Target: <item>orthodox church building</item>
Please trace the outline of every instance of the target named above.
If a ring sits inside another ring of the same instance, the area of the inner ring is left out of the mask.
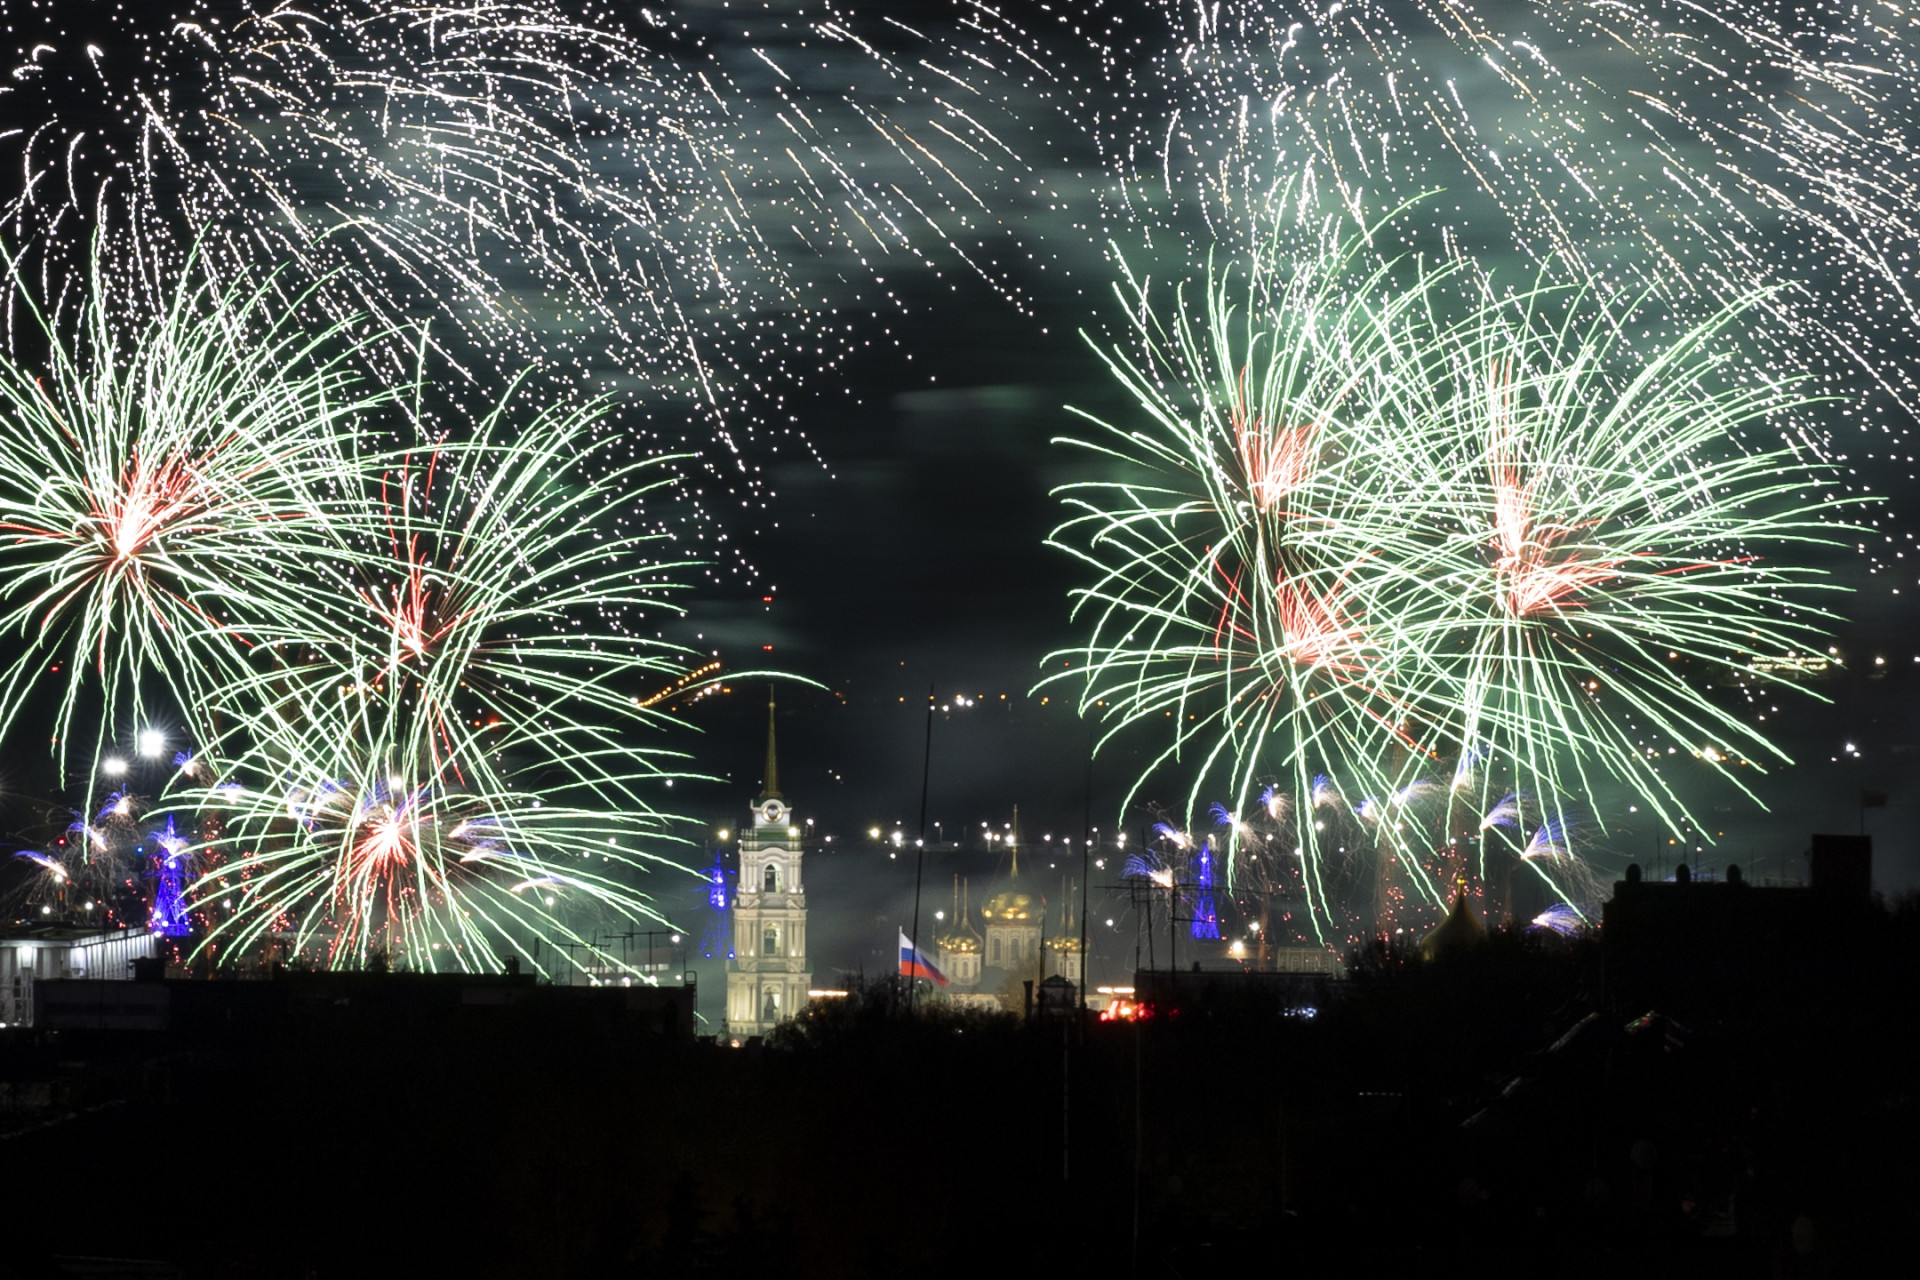
[[[732,908],[732,955],[727,964],[726,1031],[737,1039],[762,1035],[804,1007],[813,980],[807,953],[807,911],[802,868],[802,829],[778,788],[773,695],[770,689],[767,746],[763,791],[753,802],[750,825],[741,829],[738,842],[739,870]]]
[[[977,998],[999,997],[1002,1006],[1017,1009],[1010,994],[1024,978],[1038,981],[1054,973],[1077,985],[1082,971],[1078,920],[1072,909],[1074,889],[1063,881],[1059,905],[1050,915],[1048,905],[1020,875],[1016,851],[1010,877],[990,890],[981,908],[984,936],[971,920],[970,886],[956,884],[956,907],[950,927],[936,939],[940,966],[949,981],[952,995],[970,1003]]]

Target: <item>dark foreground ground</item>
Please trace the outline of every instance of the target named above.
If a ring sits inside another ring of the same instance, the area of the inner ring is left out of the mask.
[[[1914,917],[1883,914],[1850,951],[1845,977],[1780,978],[1716,1001],[1688,991],[1684,1018],[1608,986],[1601,951],[1502,937],[1449,965],[1380,960],[1340,988],[1272,996],[1187,992],[1146,1023],[1085,1025],[890,1013],[884,995],[839,1004],[764,1047],[673,1040],[619,1017],[543,1000],[428,1017],[360,1002],[186,1033],[0,1033],[0,1157],[9,1203],[0,1277],[137,1273],[77,1269],[76,1256],[160,1260],[147,1274],[195,1277],[482,1277],[867,1276],[1341,1274],[1418,1265],[1431,1274],[1562,1276],[1848,1276],[1913,1252],[1919,1204]]]

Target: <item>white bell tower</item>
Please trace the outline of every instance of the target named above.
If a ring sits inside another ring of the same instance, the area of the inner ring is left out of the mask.
[[[807,955],[806,904],[802,874],[802,830],[778,789],[774,726],[775,702],[770,688],[764,788],[753,804],[751,825],[740,832],[738,879],[732,912],[733,957],[728,961],[726,1026],[729,1037],[743,1038],[764,1034],[776,1024],[791,1017],[806,1003],[812,977]]]

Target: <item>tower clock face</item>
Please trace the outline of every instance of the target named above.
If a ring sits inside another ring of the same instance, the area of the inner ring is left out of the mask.
[[[762,820],[768,824],[778,824],[783,822],[787,812],[785,807],[779,800],[769,800],[763,803],[759,811]]]

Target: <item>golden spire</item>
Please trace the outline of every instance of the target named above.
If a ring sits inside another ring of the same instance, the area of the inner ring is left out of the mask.
[[[1017,803],[1013,808],[1013,814],[1009,844],[1012,852],[1011,878],[1017,880],[1018,874],[1019,815]]]
[[[769,683],[768,726],[764,779],[763,798],[781,798],[778,787],[775,730],[775,713],[776,709],[774,687]]]

